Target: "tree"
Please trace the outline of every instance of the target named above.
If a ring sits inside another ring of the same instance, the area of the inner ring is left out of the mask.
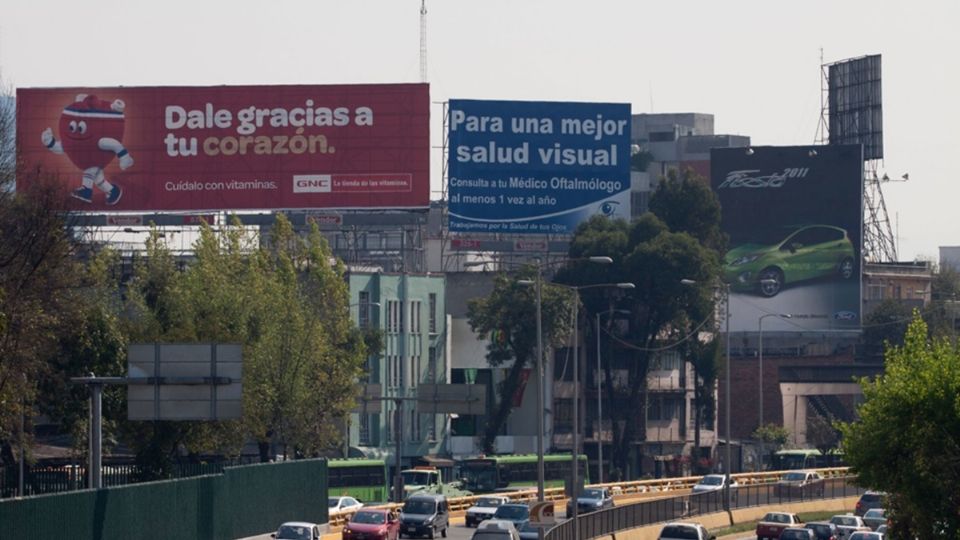
[[[928,337],[927,325],[916,315],[907,332],[903,345],[890,347],[885,354],[886,371],[874,380],[860,380],[865,400],[858,408],[859,421],[841,424],[845,457],[861,485],[890,494],[890,512],[896,537],[957,538],[960,532],[960,458],[960,349],[948,340]]]
[[[39,381],[50,373],[50,361],[59,347],[58,337],[71,331],[70,322],[78,320],[77,311],[81,306],[77,294],[82,285],[84,273],[82,266],[75,258],[77,246],[67,234],[67,218],[58,211],[65,205],[64,195],[53,180],[35,171],[25,171],[20,178],[24,186],[16,192],[5,191],[10,185],[0,186],[0,460],[8,464],[13,460],[9,442],[19,431],[20,418],[35,401]]]
[[[625,387],[615,387],[611,364],[605,368],[604,395],[608,398],[613,424],[613,460],[615,468],[626,471],[633,442],[645,440],[645,408],[646,376],[651,362],[659,352],[695,337],[711,315],[713,298],[706,290],[684,286],[680,280],[692,279],[700,283],[710,284],[719,272],[716,253],[702,246],[691,234],[671,232],[657,216],[647,213],[631,224],[598,216],[579,226],[570,245],[570,259],[604,255],[615,259],[612,265],[580,265],[559,271],[555,281],[575,286],[596,283],[633,282],[636,288],[625,292],[606,288],[588,289],[581,291],[586,316],[613,308],[629,310],[628,328],[622,339],[626,343],[621,364],[626,366],[627,378]]]
[[[773,463],[772,456],[786,444],[789,439],[789,432],[785,427],[773,423],[769,423],[759,427],[753,432],[752,437],[757,440],[762,441],[766,450],[771,458],[769,462]],[[761,464],[763,461],[763,456],[761,456]]]
[[[495,440],[513,408],[513,395],[520,390],[521,374],[531,362],[535,362],[537,348],[535,287],[518,283],[522,279],[533,281],[537,279],[536,268],[525,267],[515,275],[499,274],[494,279],[494,290],[486,297],[476,298],[469,301],[467,315],[472,331],[478,334],[480,339],[489,339],[487,350],[487,361],[493,367],[507,366],[508,373],[497,388],[494,412],[488,418],[481,443],[484,452],[493,452]],[[568,337],[571,327],[571,294],[568,290],[545,283],[541,287],[541,313],[544,348],[560,345]]]
[[[728,240],[726,234],[720,228],[721,209],[719,201],[706,180],[688,168],[681,173],[671,168],[665,178],[661,179],[650,201],[650,211],[661,219],[671,232],[686,232],[695,238],[706,248],[722,253],[726,250]]]
[[[878,304],[870,314],[865,317],[862,338],[866,356],[877,361],[882,361],[885,349],[891,346],[902,345],[904,336],[911,318],[911,309],[896,299],[887,299]]]
[[[841,440],[840,436],[840,432],[836,425],[835,419],[831,416],[826,417],[819,414],[813,414],[807,418],[807,441],[825,456],[838,448]]]

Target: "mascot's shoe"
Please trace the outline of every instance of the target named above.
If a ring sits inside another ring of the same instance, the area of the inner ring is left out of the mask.
[[[121,187],[114,185],[111,190],[106,199],[106,203],[109,205],[114,205],[120,200],[122,193]]]
[[[89,203],[92,201],[92,188],[82,187],[72,191],[71,196],[82,201]]]

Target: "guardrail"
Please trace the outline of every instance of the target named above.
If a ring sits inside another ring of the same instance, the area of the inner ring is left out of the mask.
[[[597,484],[593,484],[588,487],[605,487],[610,489],[614,497],[615,505],[621,504],[641,498],[657,497],[690,490],[703,476],[684,477],[655,479]],[[772,471],[756,473],[738,473],[730,476],[742,487],[737,489],[738,493],[745,487],[761,485],[772,485],[782,478],[788,471]],[[475,495],[464,497],[455,497],[448,500],[452,516],[460,516],[480,498],[487,495]],[[517,502],[532,502],[538,499],[535,487],[518,491],[498,494]],[[814,469],[826,479],[845,478],[848,473],[848,467]],[[564,505],[567,500],[563,488],[547,488],[545,492],[545,500],[559,502]],[[332,531],[344,525],[353,512],[346,512],[330,516],[329,525]],[[376,506],[379,508],[400,509],[402,503],[388,503]],[[716,498],[718,491],[703,495],[712,495]],[[745,499],[751,500],[748,494]]]
[[[546,532],[545,540],[574,540],[574,526],[579,529],[578,540],[584,540],[609,535],[616,532],[676,520],[687,520],[693,517],[727,510],[725,503],[725,494],[723,490],[693,494],[687,494],[638,502],[586,514],[581,514],[576,523],[569,519]],[[783,471],[773,475],[748,479],[731,493],[731,510],[750,507],[846,497],[862,494],[864,489],[851,483],[854,477],[831,475],[826,478],[822,487],[816,486],[812,489],[780,489],[773,479],[783,475]]]

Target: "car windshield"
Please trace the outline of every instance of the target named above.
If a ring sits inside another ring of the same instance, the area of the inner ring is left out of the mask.
[[[471,540],[511,540],[511,535],[509,531],[505,530],[497,530],[487,531],[481,530],[474,533]]]
[[[311,540],[311,532],[309,527],[301,526],[296,526],[282,525],[278,530],[277,535],[277,539],[288,540]]]
[[[408,500],[404,505],[402,511],[408,514],[433,514],[435,505],[433,501],[427,500]]]
[[[328,498],[328,508],[333,508],[337,507],[339,502],[339,498]]]
[[[527,519],[529,516],[529,510],[527,506],[513,505],[505,505],[499,507],[495,513],[495,518],[513,520]]]
[[[668,525],[663,528],[660,535],[661,538],[673,538],[687,540],[698,540],[698,534],[696,529],[692,527],[680,526],[674,526]]]
[[[852,517],[844,516],[834,516],[831,520],[831,522],[838,525],[849,526],[857,526],[858,524],[856,518]]]
[[[764,517],[763,521],[778,523],[789,523],[790,521],[789,517],[785,514],[769,513]]]
[[[402,480],[404,485],[430,485],[431,475],[430,473],[419,471],[405,471],[401,473]]]
[[[602,490],[598,489],[585,489],[581,496],[582,498],[593,499],[602,499]]]
[[[881,517],[881,519],[884,515],[884,510],[882,509],[869,509],[864,515],[864,517]]]
[[[485,497],[486,498],[481,498],[476,502],[475,506],[479,507],[490,508],[497,507],[502,504],[502,500],[497,498],[493,498]]]
[[[385,514],[381,512],[361,511],[356,513],[350,521],[350,523],[365,524],[384,524],[386,520]]]
[[[707,476],[703,478],[698,482],[702,485],[706,485],[715,486],[722,485],[723,481],[723,477],[719,476]]]
[[[786,481],[792,481],[790,482],[802,481],[806,479],[806,475],[803,473],[788,473],[782,478]]]

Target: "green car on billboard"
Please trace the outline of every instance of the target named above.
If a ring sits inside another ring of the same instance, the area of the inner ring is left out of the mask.
[[[752,242],[740,245],[728,251],[725,257],[724,279],[734,290],[755,291],[766,297],[772,297],[778,294],[785,285],[818,278],[832,278],[849,279],[855,274],[855,249],[845,230],[831,225],[812,224],[771,231],[767,238],[758,238]]]

